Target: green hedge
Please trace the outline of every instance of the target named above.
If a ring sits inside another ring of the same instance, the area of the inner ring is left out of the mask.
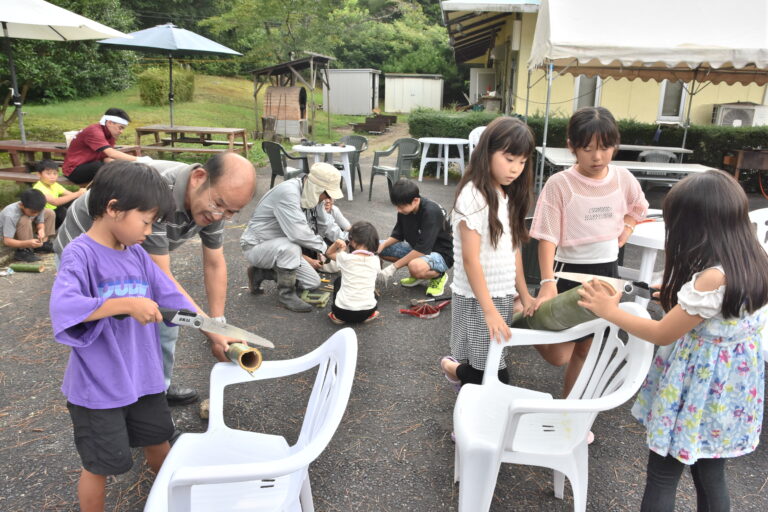
[[[694,151],[692,155],[685,155],[685,161],[721,168],[724,154],[732,150],[759,146],[764,147],[768,146],[768,126],[735,128],[707,125],[692,125],[688,131],[686,147]],[[500,114],[499,113],[439,111],[421,109],[411,113],[409,120],[410,135],[416,138],[428,136],[466,138],[473,128],[485,125]],[[653,141],[659,125],[620,119],[619,124],[622,142],[628,144],[655,145],[662,146],[681,147],[684,130],[676,126],[661,126],[658,141]],[[566,147],[567,118],[551,118],[549,122],[547,143],[548,147]],[[534,132],[537,142],[540,146],[543,137],[544,117],[529,117],[528,122]]]
[[[168,68],[150,68],[138,75],[138,81],[140,98],[143,105],[154,106],[166,105],[170,102],[168,101],[169,85],[169,75]],[[173,75],[174,95],[174,102],[183,102],[192,101],[194,93],[194,73],[186,69],[174,67]]]

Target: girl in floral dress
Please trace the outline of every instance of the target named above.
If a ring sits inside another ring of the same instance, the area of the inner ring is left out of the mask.
[[[743,190],[731,176],[719,171],[710,171],[683,179],[667,194],[663,208],[667,239],[661,303],[666,313],[660,321],[638,318],[622,311],[617,306],[620,295],[610,296],[590,282],[585,284],[580,304],[636,336],[660,346],[632,410],[633,415],[646,427],[649,456],[646,485],[641,511],[674,511],[677,484],[685,465],[690,466],[697,493],[698,510],[728,511],[730,503],[725,477],[725,459],[748,454],[756,449],[762,427],[765,364],[762,351],[762,331],[768,315],[768,256],[758,242],[748,216],[748,202]]]

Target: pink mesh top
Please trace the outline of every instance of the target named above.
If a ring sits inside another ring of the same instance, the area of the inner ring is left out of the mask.
[[[602,179],[594,179],[583,176],[576,170],[575,166],[551,176],[545,185],[537,202],[530,234],[534,238],[551,242],[558,246],[571,247],[619,238],[624,227],[624,216],[629,215],[637,221],[644,219],[648,207],[648,203],[637,180],[626,168],[609,165],[608,175]]]

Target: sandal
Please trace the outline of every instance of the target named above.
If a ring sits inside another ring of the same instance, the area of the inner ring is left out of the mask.
[[[457,359],[452,356],[443,356],[440,360],[439,366],[446,379],[450,383],[454,386],[454,388],[457,393],[460,389],[462,384],[460,380],[452,378],[450,375],[443,370],[442,363],[443,360],[447,360],[452,362],[459,363]]]
[[[331,322],[337,325],[342,325],[346,323],[345,321],[338,318],[332,313],[334,312],[329,312],[328,315],[327,315]]]
[[[374,320],[380,316],[380,312],[378,310],[376,311],[375,311],[367,318],[362,322],[364,323],[368,323]]]

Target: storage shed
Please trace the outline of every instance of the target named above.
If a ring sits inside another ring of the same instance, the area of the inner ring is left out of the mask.
[[[406,113],[418,107],[424,107],[438,110],[442,108],[443,92],[443,75],[409,74],[386,73],[385,78],[385,111]]]
[[[381,71],[373,69],[328,69],[328,76],[329,86],[324,84],[323,91],[323,109],[332,114],[355,115],[370,115],[378,106],[379,101],[378,94]]]

